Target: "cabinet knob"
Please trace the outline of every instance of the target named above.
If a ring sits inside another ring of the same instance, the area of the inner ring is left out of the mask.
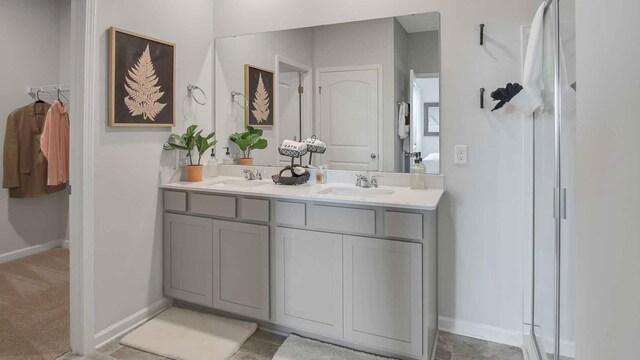
[[[374,159],[378,156],[374,153],[371,153],[370,156],[373,160]]]

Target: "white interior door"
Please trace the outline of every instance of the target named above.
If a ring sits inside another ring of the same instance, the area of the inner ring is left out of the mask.
[[[336,69],[318,69],[318,120],[319,138],[327,144],[327,151],[323,157],[323,161],[332,169],[367,170],[379,170],[379,128],[381,112],[379,97],[382,91],[380,77],[382,68],[370,66],[366,68]]]
[[[279,133],[279,142],[277,145],[281,144],[284,139],[294,139],[294,136],[299,142],[301,139],[301,131],[300,127],[301,123],[300,112],[301,109],[300,98],[298,91],[300,84],[300,73],[296,72],[285,72],[279,73],[278,80],[278,85],[279,93],[278,99]],[[280,161],[281,165],[286,165],[290,163],[290,158],[284,157],[280,157]]]

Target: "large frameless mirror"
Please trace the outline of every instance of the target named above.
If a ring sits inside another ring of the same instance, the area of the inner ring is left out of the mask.
[[[263,131],[262,137],[268,142],[267,148],[251,150],[252,165],[285,166],[291,159],[281,155],[277,148],[286,140],[301,141],[312,138],[327,149],[324,153],[309,154],[298,161],[311,166],[327,165],[331,169],[408,172],[416,152],[430,174],[440,174],[439,154],[440,150],[440,18],[439,13],[420,14],[263,33],[217,39],[215,47],[215,126],[218,142],[216,152],[219,157],[236,163],[248,154],[228,137],[246,130],[247,125]]]

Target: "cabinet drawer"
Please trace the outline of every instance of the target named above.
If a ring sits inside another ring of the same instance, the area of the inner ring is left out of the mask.
[[[187,211],[187,206],[186,193],[177,191],[170,191],[166,190],[164,193],[164,210],[183,211]]]
[[[236,197],[199,194],[191,194],[190,203],[190,212],[196,213],[222,217],[235,218],[236,216]]]
[[[241,218],[247,220],[266,222],[270,220],[269,200],[253,199],[241,199]]]
[[[340,231],[364,234],[375,234],[375,210],[319,205],[314,205],[309,222],[312,227],[319,229],[325,229],[335,231]]]
[[[423,238],[423,219],[422,214],[408,213],[389,211],[385,211],[384,216],[384,235],[388,237],[395,237],[420,240]]]
[[[277,201],[276,208],[277,223],[282,224],[296,226],[300,226],[304,227],[306,224],[306,206],[304,203],[300,203],[281,201]]]

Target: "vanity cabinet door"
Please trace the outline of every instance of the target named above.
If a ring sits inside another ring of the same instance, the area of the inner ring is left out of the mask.
[[[269,320],[269,230],[268,226],[213,220],[213,231],[214,297],[213,306],[218,309],[239,314],[258,319]]]
[[[344,313],[345,340],[376,348],[418,357],[422,356],[422,244],[351,236],[344,236]]]
[[[278,227],[276,233],[276,319],[279,324],[335,338],[341,338],[343,333],[342,304],[342,235],[319,232],[289,229]]]
[[[206,306],[213,306],[213,270],[212,247],[213,242],[212,235],[212,220],[198,217],[164,213],[164,294],[170,297]]]

